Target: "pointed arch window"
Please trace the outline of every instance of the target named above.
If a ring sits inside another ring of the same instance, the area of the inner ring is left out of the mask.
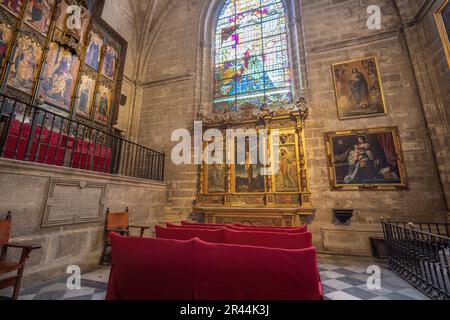
[[[234,111],[249,108],[256,109],[266,106],[275,109],[293,102],[292,70],[289,56],[286,12],[282,0],[226,0],[218,19],[216,28],[215,41],[214,110],[219,111],[230,109]]]

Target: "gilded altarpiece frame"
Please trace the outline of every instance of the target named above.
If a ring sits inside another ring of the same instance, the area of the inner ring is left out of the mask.
[[[263,187],[256,183],[257,187],[250,188],[242,187],[242,178],[239,178],[239,164],[229,164],[229,163],[209,165],[204,162],[199,168],[199,187],[195,209],[197,213],[203,214],[207,223],[244,223],[256,225],[297,226],[308,222],[308,218],[315,213],[311,200],[307,175],[307,165],[304,141],[304,125],[308,113],[307,109],[301,110],[296,109],[290,110],[281,109],[277,112],[262,113],[256,118],[251,115],[227,112],[214,118],[208,118],[203,130],[217,129],[224,133],[229,129],[242,130],[246,131],[252,129],[258,131],[266,129],[269,137],[264,152],[271,159],[275,136],[279,138],[280,169],[272,175],[263,177]],[[252,181],[256,175],[248,175],[248,185],[254,186]],[[221,183],[211,184],[213,180]],[[276,129],[279,135],[273,135]],[[203,149],[208,146],[205,142]]]
[[[77,120],[81,123],[106,131],[111,131],[118,119],[119,107],[127,46],[127,42],[100,17],[106,0],[47,0],[40,4],[30,0],[21,0],[17,7],[0,4],[0,94],[7,96],[28,104],[39,105],[50,112]],[[97,49],[99,58],[97,70],[85,63],[93,31],[101,37],[101,42]],[[67,22],[71,15],[68,9],[72,4],[81,7],[81,29],[70,28]],[[107,89],[107,94],[99,95]]]

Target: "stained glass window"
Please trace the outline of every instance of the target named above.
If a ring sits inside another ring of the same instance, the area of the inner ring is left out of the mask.
[[[281,0],[226,0],[219,17],[216,28],[215,51],[214,108],[216,112],[230,109],[234,111],[244,108],[260,108],[264,106],[273,107],[285,105],[293,102],[292,75],[288,50],[286,18],[284,6]]]

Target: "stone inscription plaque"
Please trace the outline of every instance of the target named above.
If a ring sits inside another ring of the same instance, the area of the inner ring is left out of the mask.
[[[42,226],[46,227],[86,223],[95,222],[99,222],[103,220],[104,204],[106,189],[106,184],[102,184],[94,182],[67,180],[52,179],[50,185],[46,203]]]

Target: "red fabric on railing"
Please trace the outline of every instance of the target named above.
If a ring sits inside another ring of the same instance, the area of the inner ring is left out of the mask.
[[[190,240],[196,238],[198,238],[204,241],[214,243],[225,243],[225,235],[222,229],[220,230],[193,229],[185,228],[164,228],[157,225],[155,226],[156,234],[157,238],[165,239],[182,240]]]
[[[212,243],[223,243],[241,245],[259,246],[271,248],[296,249],[302,249],[312,247],[312,234],[307,232],[299,234],[294,234],[275,232],[240,231],[236,231],[225,228],[214,230],[199,229],[179,228],[164,228],[159,226],[155,226],[157,238],[180,240],[189,240],[195,238],[199,238],[200,240]]]
[[[258,247],[206,243],[198,239],[187,241],[181,241],[145,238],[133,238],[123,237],[113,233],[111,237],[113,266],[111,272],[106,299],[111,300],[259,300],[318,300],[323,298],[323,292],[318,273],[315,248],[300,250],[287,250]]]
[[[186,221],[182,221],[181,224],[181,225],[185,226],[189,226],[206,227],[224,227],[228,225],[224,224],[214,224],[196,223],[191,223]]]
[[[274,229],[272,228],[287,230],[295,230],[299,228],[303,228],[307,229],[307,225],[304,225],[300,227],[276,227],[272,226],[254,225],[248,225],[242,224],[236,223],[238,224],[233,224],[233,226],[243,228],[253,228],[270,229]]]
[[[100,172],[108,172],[111,164],[111,148],[97,144],[85,140],[81,140],[53,131],[51,132],[47,129],[36,125],[33,137],[28,161],[47,164],[49,165],[64,166],[66,161],[72,160],[70,167]],[[19,121],[14,119],[10,121],[8,134],[3,152],[3,157],[18,160],[25,160],[31,129],[31,124],[25,123],[23,124]],[[69,159],[64,160],[65,156]],[[73,157],[70,153],[73,152]]]
[[[202,229],[206,229],[215,230],[220,229],[225,227],[232,230],[241,231],[271,232],[292,233],[302,233],[307,232],[307,226],[293,227],[288,228],[286,227],[268,227],[270,226],[264,227],[255,226],[233,225],[217,225],[194,223],[183,223],[183,221],[181,226],[173,224],[168,223],[167,226],[171,228],[183,228]]]
[[[188,228],[193,229],[212,230],[216,230],[224,228],[225,227],[221,225],[215,226],[198,224],[198,225],[193,224],[187,225],[177,225],[170,223],[166,223],[167,227],[170,228],[174,228],[183,229]]]
[[[302,249],[312,247],[312,234],[307,232],[299,234],[293,234],[274,232],[241,231],[237,231],[228,229],[224,229],[225,236],[225,240],[227,244],[245,245],[258,246],[270,248],[295,249]]]
[[[262,227],[264,228],[258,227],[239,227],[234,225],[230,225],[226,227],[231,230],[242,231],[247,231],[268,232],[273,232],[290,233],[294,234],[307,232],[307,228],[304,226],[299,227],[294,229],[294,228],[289,229],[281,227],[280,228],[274,227]]]

